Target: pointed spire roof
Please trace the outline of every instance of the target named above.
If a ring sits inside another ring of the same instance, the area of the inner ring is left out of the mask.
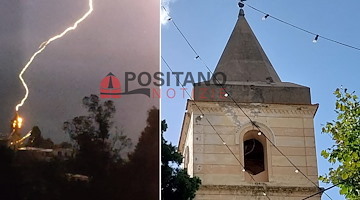
[[[281,82],[281,81],[258,41],[256,37],[244,16],[244,12],[241,8],[237,22],[220,59],[214,72],[215,73],[223,72],[226,76],[226,81],[251,82]],[[217,76],[219,80],[223,76]]]
[[[213,77],[207,82],[201,82],[194,85],[194,101],[230,102],[234,101],[244,103],[290,104],[311,104],[310,88],[296,84],[287,82],[282,82],[270,62],[246,20],[244,16],[244,11],[240,9],[239,17],[232,33],[214,72],[216,79]],[[226,82],[223,77],[220,72],[226,74]],[[227,95],[231,95],[231,99],[224,95],[224,89]],[[239,2],[239,6],[244,7],[243,3]],[[220,80],[221,86],[220,86],[216,80]]]

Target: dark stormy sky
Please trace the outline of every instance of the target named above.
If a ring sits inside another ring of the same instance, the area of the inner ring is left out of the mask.
[[[74,31],[69,33],[64,37],[48,45],[44,52],[37,57],[24,76],[28,84],[30,92],[28,100],[20,109],[19,113],[24,119],[23,135],[37,124],[45,137],[49,137],[58,142],[67,139],[61,128],[63,122],[85,113],[81,101],[83,97],[92,94],[99,94],[100,81],[110,72],[116,75],[120,80],[122,84],[125,71],[132,71],[138,73],[144,71],[152,73],[159,70],[159,0],[94,0],[94,12]],[[0,7],[0,133],[9,132],[10,120],[14,116],[15,106],[21,99],[25,92],[18,78],[18,73],[42,42],[46,41],[49,37],[59,33],[72,24],[88,10],[88,0],[0,0]],[[149,98],[143,95],[130,95],[114,100],[117,110],[115,118],[115,125],[124,129],[125,133],[131,137],[135,143],[145,125],[147,110],[154,106],[159,107],[158,99]],[[139,85],[135,84],[129,86],[135,89]]]

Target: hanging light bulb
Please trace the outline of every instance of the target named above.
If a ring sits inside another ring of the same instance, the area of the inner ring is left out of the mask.
[[[296,168],[295,173],[299,173],[299,170],[297,169]]]
[[[18,124],[17,123],[19,129],[20,127],[21,129],[22,125],[23,119],[20,117],[17,118],[17,122]]]
[[[267,14],[261,18],[263,19],[261,20],[265,20],[271,15]]]
[[[242,172],[245,172],[245,169],[242,169]]]
[[[258,132],[258,134],[260,137],[262,133],[260,132]]]
[[[244,6],[244,5],[243,1],[245,1],[245,0],[241,0],[238,2],[238,6],[241,8],[245,7]]]
[[[204,116],[204,114],[201,114],[200,116],[201,120]]]
[[[226,93],[223,95],[226,97],[228,97],[228,94]]]
[[[226,142],[223,142],[224,145],[226,145]]]
[[[318,41],[319,35],[316,35],[313,41],[313,43],[316,43]]]
[[[263,194],[263,196],[266,196],[267,195],[264,191]]]

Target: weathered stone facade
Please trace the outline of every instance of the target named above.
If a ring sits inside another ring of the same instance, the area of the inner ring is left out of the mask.
[[[196,200],[225,200],[254,199],[291,200],[300,199],[319,192],[313,118],[318,108],[318,104],[311,104],[310,89],[300,85],[282,82],[262,49],[241,11],[237,23],[215,71],[222,73],[231,78],[222,85],[216,85],[217,79],[195,85],[194,100],[188,101],[179,143],[179,150],[185,157],[184,165],[190,175],[200,177],[202,185],[196,196]],[[309,199],[320,200],[320,194]]]
[[[290,105],[268,104],[239,104],[243,110],[260,128],[263,134],[273,142],[298,168],[301,172],[295,173],[296,168],[265,138],[264,143],[266,167],[265,171],[253,176],[254,180],[245,172],[239,162],[244,163],[244,135],[255,130],[256,135],[259,139],[264,136],[258,136],[256,130],[245,115],[234,103],[226,102],[198,102],[188,101],[187,110],[179,145],[179,149],[189,161],[185,166],[191,176],[199,176],[202,181],[202,186],[197,195],[197,199],[256,199],[263,196],[264,186],[267,195],[281,199],[299,199],[319,191],[311,181],[317,184],[317,167],[314,136],[313,118],[318,106],[314,105]],[[224,145],[220,137],[224,140],[231,151]],[[303,172],[310,180],[300,173]],[[265,181],[262,180],[261,176],[265,176]],[[188,147],[188,153],[184,152]],[[200,118],[202,112],[204,117]]]

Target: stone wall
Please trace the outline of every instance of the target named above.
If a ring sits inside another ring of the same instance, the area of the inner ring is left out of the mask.
[[[313,183],[318,184],[313,118],[316,112],[318,105],[291,105],[269,104],[250,103],[240,105],[247,114],[260,128],[264,135],[260,136],[266,141],[265,149],[266,170],[268,181],[264,182],[266,186],[276,188],[287,187],[294,190],[297,196],[301,197],[306,196],[317,190]],[[243,168],[239,162],[244,163],[243,154],[243,137],[245,133],[256,129],[250,122],[250,121],[238,107],[230,102],[196,102],[206,117],[200,118],[201,114],[191,100],[189,102],[187,108],[193,127],[189,126],[183,128],[179,145],[181,152],[184,152],[186,146],[190,146],[193,151],[193,165],[189,172],[201,178],[204,187],[227,187],[254,186],[253,178],[259,183],[261,173],[250,178],[247,172],[243,172]],[[206,190],[202,189],[198,192],[197,199],[240,199],[230,194],[223,194],[224,191],[220,189],[216,197],[212,198],[213,194],[207,197]],[[301,172],[294,172],[296,170],[284,156],[271,144],[273,143],[296,165]],[[230,195],[229,197],[219,198],[219,194],[224,195]],[[304,173],[310,180],[304,177],[301,173]],[[224,140],[227,146],[223,144],[222,140]],[[299,189],[303,192],[296,193]],[[270,141],[266,140],[265,135]],[[193,128],[193,132],[189,131]],[[283,199],[279,197],[275,199]]]

